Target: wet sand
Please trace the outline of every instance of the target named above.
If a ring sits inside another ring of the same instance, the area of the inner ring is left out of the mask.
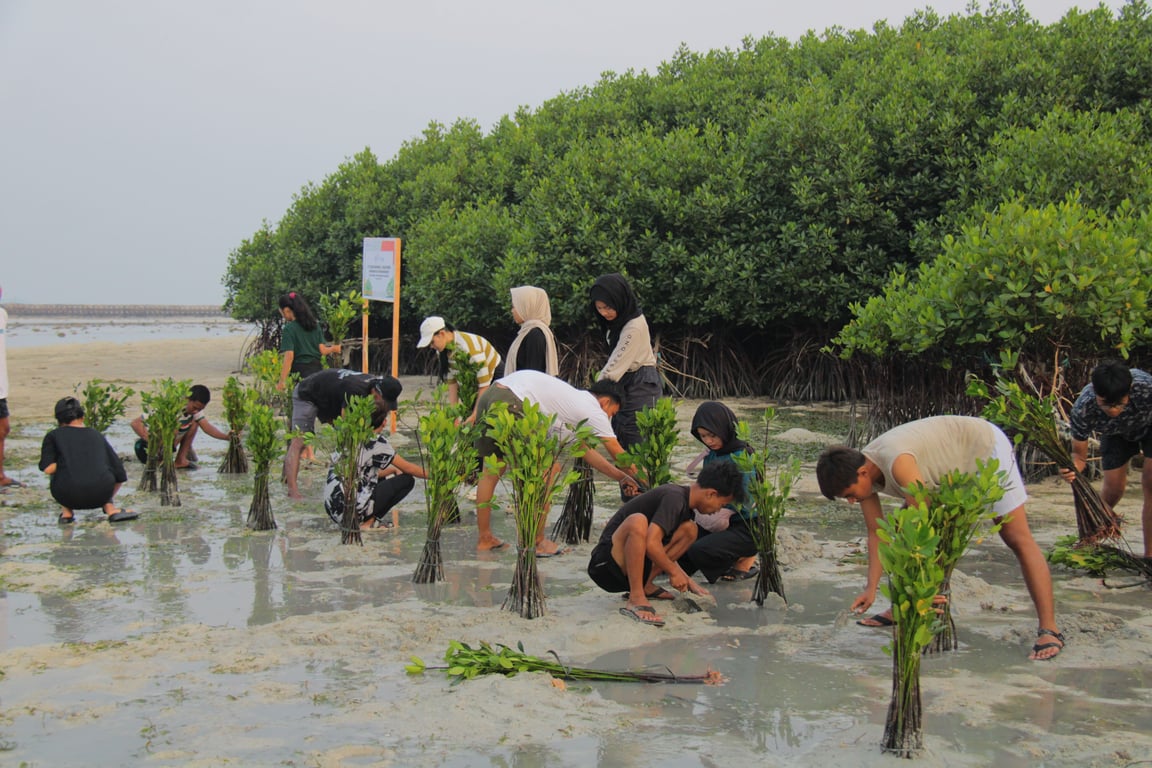
[[[808,470],[780,530],[787,604],[777,600],[755,607],[749,582],[711,585],[717,605],[696,613],[658,604],[669,625],[659,630],[619,615],[620,598],[597,591],[584,573],[590,543],[542,563],[548,615],[530,622],[501,609],[515,563],[515,553],[476,554],[473,506],[463,499],[464,521],[443,536],[446,581],[432,586],[410,583],[424,541],[422,483],[402,504],[399,530],[366,534],[364,547],[342,546],[319,501],[325,468],[313,464],[302,471],[303,502],[293,502],[274,484],[272,504],[280,529],[256,534],[244,528],[252,478],[216,475],[223,445],[201,436],[202,469],[179,475],[181,507],[160,507],[155,496],[134,492],[140,465],[131,463],[124,501],[142,513],[138,521],[113,527],[91,512],[63,531],[34,461],[55,400],[92,376],[143,387],[163,376],[194,379],[216,390],[239,365],[241,338],[10,349],[12,424],[7,469],[28,486],[3,496],[0,571],[0,746],[5,763],[45,765],[446,765],[587,766],[890,765],[879,749],[891,686],[885,631],[858,627],[845,609],[864,582],[858,510],[819,498]],[[1055,569],[1056,607],[1069,647],[1052,663],[1026,660],[1036,623],[1009,551],[995,538],[980,543],[962,560],[952,588],[962,650],[925,661],[922,680],[926,750],[919,763],[934,766],[1117,766],[1152,759],[1152,689],[1143,672],[1152,634],[1152,598],[1146,585],[1113,590],[1135,578],[1095,579]],[[514,646],[576,664],[610,668],[666,667],[683,675],[717,669],[729,680],[723,686],[554,683],[542,674],[481,678],[454,686],[437,673],[409,678],[403,668],[413,654],[435,665],[452,639]],[[1029,519],[1042,547],[1075,530],[1070,493],[1061,482],[1032,485]],[[812,430],[793,426],[781,435],[806,457],[830,438],[827,415],[818,409],[788,409],[812,414]],[[679,478],[697,448],[685,431],[696,402],[684,402],[679,409],[685,432],[673,466]],[[615,485],[597,481],[596,529],[616,510]],[[131,434],[121,422],[109,437],[122,456],[130,454]],[[1119,511],[1139,518],[1139,486],[1134,484]],[[394,439],[402,456],[416,456],[404,425]],[[512,518],[497,512],[497,534],[512,538]],[[752,417],[765,403],[738,400],[737,411]],[[406,379],[406,397],[429,382]]]

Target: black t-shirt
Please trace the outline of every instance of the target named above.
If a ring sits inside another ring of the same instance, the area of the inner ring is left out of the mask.
[[[690,487],[674,484],[665,484],[650,490],[626,502],[608,521],[598,543],[611,543],[613,534],[626,518],[635,513],[642,513],[653,524],[659,526],[664,533],[663,543],[667,544],[673,532],[683,523],[693,519],[694,515],[689,503]]]
[[[379,377],[371,374],[360,373],[347,369],[326,369],[318,372],[301,381],[297,388],[296,393],[299,398],[316,406],[318,419],[324,423],[330,423],[339,416],[350,397],[370,395]]]
[[[102,434],[91,427],[60,426],[47,433],[43,441],[39,468],[43,470],[53,463],[58,464],[50,482],[53,487],[72,489],[96,489],[126,482],[127,476],[123,464],[114,450]]]
[[[543,331],[539,328],[533,328],[524,336],[517,351],[516,371],[529,369],[547,373],[547,356],[548,350],[547,339]]]

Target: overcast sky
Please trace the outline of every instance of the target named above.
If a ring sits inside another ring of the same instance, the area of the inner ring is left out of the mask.
[[[870,28],[878,18],[895,25],[928,3],[906,0],[710,0],[584,0],[578,3],[502,0],[484,3],[437,0],[202,0],[190,4],[158,0],[0,0],[0,284],[5,302],[220,304],[228,253],[267,220],[277,222],[303,184],[322,181],[346,158],[369,146],[383,162],[433,121],[450,124],[462,116],[476,119],[485,131],[520,106],[536,107],[563,91],[595,83],[605,71],[654,70],[684,42],[693,51],[739,47],[743,37],[773,34],[795,39],[808,30]],[[1054,22],[1070,7],[1093,8],[1096,3],[1029,0],[1024,5],[1040,22]],[[938,0],[930,5],[940,14],[964,11],[966,0]]]

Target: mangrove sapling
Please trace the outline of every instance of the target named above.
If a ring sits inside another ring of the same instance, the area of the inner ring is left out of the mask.
[[[551,538],[555,541],[570,544],[589,541],[592,527],[594,504],[593,470],[581,456],[574,460],[573,470],[578,478],[568,488],[563,508],[555,523],[551,532]]]
[[[678,432],[676,418],[676,406],[671,398],[659,398],[654,406],[646,406],[637,413],[636,419],[641,441],[618,458],[618,463],[634,465],[637,469],[637,476],[643,488],[647,489],[671,482],[671,455],[678,442]]]
[[[525,400],[521,417],[514,416],[503,403],[496,403],[487,412],[488,435],[493,439],[503,459],[493,455],[486,457],[485,472],[499,474],[504,468],[512,491],[517,534],[517,562],[510,589],[502,607],[519,613],[523,618],[531,619],[545,614],[545,599],[537,568],[536,551],[537,540],[556,493],[578,478],[574,471],[563,472],[561,468],[569,456],[582,455],[591,437],[591,430],[584,425],[565,435],[553,430],[555,416],[543,414],[538,405]]]
[[[950,598],[950,583],[955,566],[979,531],[983,537],[997,533],[1006,520],[997,521],[992,506],[1004,496],[998,460],[992,459],[986,463],[978,460],[976,470],[973,474],[949,473],[942,478],[938,489],[929,493],[922,488],[913,489],[913,497],[928,504],[932,523],[940,538],[936,560],[944,572],[937,594],[944,599],[938,601],[940,616],[939,628],[924,652],[929,654],[955,650],[959,647]]]
[[[1079,538],[1083,545],[1121,537],[1120,520],[1101,498],[1086,477],[1076,470],[1070,449],[1057,430],[1057,405],[1055,392],[1043,398],[1025,392],[1019,384],[1005,379],[997,373],[995,384],[996,394],[992,395],[986,383],[974,377],[969,379],[967,393],[971,396],[989,400],[982,413],[983,417],[1005,428],[1017,445],[1026,440],[1040,449],[1057,467],[1071,469],[1075,474],[1072,486]]]
[[[246,446],[252,457],[252,466],[254,482],[253,493],[247,520],[248,527],[258,531],[275,529],[277,526],[271,508],[269,489],[269,476],[270,468],[279,458],[284,450],[283,439],[279,433],[280,421],[271,407],[262,403],[256,402],[251,405],[245,440]]]
[[[439,397],[429,412],[418,419],[417,440],[421,461],[427,475],[425,486],[426,520],[426,539],[422,553],[412,579],[416,583],[433,583],[444,579],[440,542],[441,531],[446,524],[460,518],[456,490],[476,466],[477,455],[469,429],[465,435],[458,422],[458,410]]]
[[[341,522],[341,544],[362,544],[359,510],[357,504],[360,476],[360,455],[364,446],[375,438],[372,418],[376,405],[373,396],[355,396],[349,398],[341,414],[332,422],[336,450],[333,462],[333,470],[341,485],[345,502]]]
[[[1135,555],[1125,550],[1106,545],[1080,545],[1076,536],[1065,536],[1057,539],[1052,548],[1046,552],[1046,558],[1049,563],[1059,565],[1097,577],[1105,577],[1109,571],[1128,570],[1143,574],[1148,578],[1152,578],[1152,561]]]
[[[284,390],[277,389],[284,363],[280,354],[277,350],[265,350],[249,358],[246,363],[248,370],[253,375],[253,384],[258,401],[273,408],[274,412],[285,415],[288,419],[288,426],[290,429],[291,403],[291,394],[299,378],[299,374],[290,374]]]
[[[126,413],[128,399],[136,393],[133,389],[97,379],[93,379],[87,382],[79,396],[85,412],[85,425],[104,434],[115,420]]]
[[[718,671],[710,669],[702,675],[677,675],[668,670],[661,672],[612,671],[578,667],[562,663],[555,652],[549,651],[555,661],[525,654],[522,642],[517,644],[517,651],[500,643],[496,648],[482,641],[477,649],[459,641],[451,641],[444,657],[447,666],[427,666],[420,658],[412,656],[405,670],[409,675],[418,675],[431,670],[443,670],[452,680],[452,685],[487,674],[499,674],[510,677],[524,672],[544,672],[555,678],[567,680],[626,682],[702,683],[712,685],[724,684],[725,680]]]
[[[745,506],[754,508],[754,515],[748,519],[747,524],[758,551],[760,567],[751,599],[760,607],[769,593],[775,593],[786,601],[779,564],[777,545],[778,524],[784,515],[792,487],[800,473],[800,459],[791,457],[781,466],[769,468],[771,454],[768,447],[769,428],[776,417],[775,408],[767,408],[763,414],[764,439],[759,452],[738,452],[733,454],[733,460],[745,475],[745,490],[749,498],[745,499]],[[737,423],[737,437],[748,444],[750,429],[746,422]]]
[[[229,426],[229,434],[228,447],[223,461],[218,469],[218,473],[233,474],[241,474],[248,472],[248,460],[241,438],[243,431],[247,425],[251,408],[256,403],[256,394],[254,390],[245,386],[234,376],[230,376],[224,385],[222,399],[224,416]]]
[[[939,622],[935,608],[935,598],[944,573],[936,558],[939,541],[927,503],[920,502],[890,512],[879,520],[879,556],[888,580],[881,590],[892,601],[893,643],[885,648],[893,658],[892,691],[881,749],[906,758],[915,757],[923,748],[922,711],[920,676],[922,651],[930,642]]]
[[[177,381],[169,379],[152,381],[154,391],[141,393],[144,412],[144,419],[149,437],[148,442],[148,460],[140,489],[154,491],[157,474],[159,478],[160,506],[180,506],[173,442],[177,434],[192,382],[188,380]],[[146,479],[150,467],[152,471],[150,479]]]
[[[353,321],[360,317],[365,312],[363,295],[354,289],[346,294],[336,292],[329,294],[321,294],[318,300],[318,313],[333,342],[342,345],[344,337]],[[335,354],[325,356],[323,362],[325,367],[331,367],[332,363],[342,362],[342,355]]]

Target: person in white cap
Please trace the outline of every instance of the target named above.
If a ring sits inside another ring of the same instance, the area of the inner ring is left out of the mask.
[[[487,390],[494,380],[502,358],[493,345],[486,339],[478,335],[456,330],[440,316],[428,316],[421,324],[418,348],[432,347],[439,355],[439,378],[447,383],[449,403],[459,403],[459,391],[455,366],[452,357],[456,348],[463,349],[478,366],[476,401]],[[464,422],[471,424],[475,421],[476,408],[473,402],[472,412]]]

